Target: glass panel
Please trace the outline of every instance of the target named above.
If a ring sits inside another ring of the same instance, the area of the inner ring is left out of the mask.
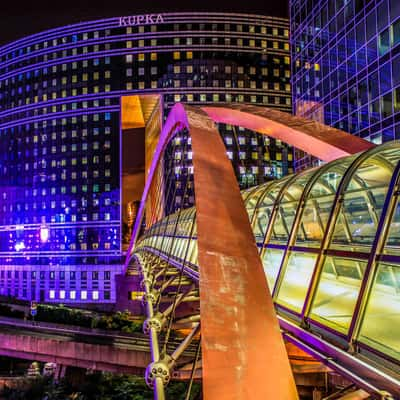
[[[324,234],[332,208],[333,203],[338,187],[345,172],[355,157],[353,156],[340,161],[340,164],[335,163],[319,177],[314,184],[306,200],[305,207],[296,240],[296,244],[309,247],[319,247]]]
[[[269,290],[272,293],[279,271],[282,260],[284,254],[284,250],[274,249],[266,249],[263,259],[263,264],[265,273],[267,278]]]
[[[257,243],[261,243],[262,244],[264,239],[265,233],[266,230],[272,213],[273,208],[273,204],[269,206],[260,208],[257,208],[253,230],[255,237]]]
[[[354,174],[345,192],[343,204],[338,222],[335,227],[331,248],[361,251],[369,251],[373,242],[390,180],[392,176],[394,165],[399,158],[399,152],[397,148],[393,146],[372,156],[363,162]],[[354,246],[349,248],[349,244]]]
[[[191,246],[191,251],[190,255],[189,260],[190,263],[197,266],[198,268],[198,251],[197,240],[192,240],[191,243],[190,248]]]
[[[314,174],[316,170],[312,170],[298,176],[286,189],[278,210],[277,216],[273,226],[273,230],[270,243],[287,243],[290,232],[292,228],[297,209],[298,204],[305,187],[308,182]]]
[[[327,257],[323,266],[322,272],[314,300],[311,309],[310,318],[319,322],[324,325],[342,332],[346,333],[350,325],[357,299],[362,279],[366,266],[366,262],[357,260],[339,258],[335,257]]]
[[[254,189],[254,187],[247,189],[241,191],[242,197],[244,202],[245,201],[246,201],[248,197]]]
[[[359,341],[365,343],[371,347],[387,354],[400,361],[400,265],[379,264],[378,269],[377,277],[374,283],[366,310],[360,333]]]
[[[168,254],[176,257],[178,253],[180,242],[179,240],[173,240],[173,237],[172,239],[172,246],[167,250]]]
[[[188,248],[190,241],[189,239],[174,239],[177,240],[181,243],[180,244],[177,256],[182,260],[184,260],[188,253]]]
[[[278,181],[274,181],[268,188],[265,192],[264,196],[256,210],[256,214],[254,218],[254,225],[253,230],[257,243],[262,243],[264,239],[265,232],[267,228],[271,215],[275,201],[279,194],[282,188],[288,181],[288,177]]]
[[[270,243],[282,243],[286,244],[288,240],[291,228],[293,224],[294,219],[297,207],[297,202],[293,203],[288,203],[280,206],[274,222]]]
[[[271,182],[267,182],[269,183],[264,184],[259,187],[248,196],[246,200],[245,205],[250,221],[252,220],[253,215],[255,208],[258,203],[259,199],[264,193],[271,184]]]
[[[400,255],[400,203],[398,199],[394,214],[393,219],[390,224],[390,226],[387,241],[384,249],[384,253],[396,255]]]
[[[288,263],[278,295],[277,302],[299,313],[301,312],[311,279],[315,264],[317,254],[312,254],[296,252],[291,252]]]
[[[302,219],[296,240],[296,245],[311,247],[319,247],[322,240],[327,223],[332,207],[335,195],[330,195],[314,199],[314,198],[307,200],[303,214]]]
[[[343,202],[341,223],[343,226],[336,228],[333,240],[337,245],[331,248],[341,248],[340,244],[348,244],[352,243],[364,246],[364,251],[370,248],[375,237],[377,227],[383,206],[387,190],[387,186],[383,188],[375,188],[372,190],[366,190],[347,193]],[[355,247],[360,249],[360,246]]]

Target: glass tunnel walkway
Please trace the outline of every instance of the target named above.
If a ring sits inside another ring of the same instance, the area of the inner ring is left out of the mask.
[[[361,356],[399,380],[400,373],[400,251],[400,142],[390,142],[365,152],[340,159],[310,170],[243,191],[242,196],[247,210],[270,290],[279,316],[293,325],[324,339],[338,348]],[[138,241],[134,252],[151,252],[184,266],[189,275],[195,276],[198,272],[195,207],[166,217],[149,228]]]

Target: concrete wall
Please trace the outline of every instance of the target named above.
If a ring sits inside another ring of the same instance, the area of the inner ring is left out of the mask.
[[[143,373],[143,371],[151,361],[149,350],[145,351],[133,350],[107,345],[91,344],[78,342],[40,338],[40,337],[0,333],[0,355],[18,358],[34,360],[45,362],[53,362],[64,365],[105,371],[135,374]]]

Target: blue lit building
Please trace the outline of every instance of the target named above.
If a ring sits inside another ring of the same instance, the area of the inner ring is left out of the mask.
[[[116,301],[115,276],[122,271],[123,239],[129,237],[123,229],[123,221],[131,225],[135,201],[139,200],[143,184],[145,167],[149,162],[159,128],[171,105],[179,101],[197,104],[234,102],[264,105],[291,112],[289,25],[287,20],[256,15],[211,13],[172,13],[121,17],[75,24],[32,35],[0,47],[0,294],[48,302],[77,303],[112,303]],[[292,172],[292,151],[285,145],[272,139],[262,138],[244,130],[220,125],[221,131],[241,186],[254,185]],[[193,200],[193,187],[186,192],[188,204]],[[190,149],[186,150],[187,167],[190,171]]]
[[[292,59],[293,110],[298,115],[309,117],[367,139],[377,144],[400,138],[400,2],[396,0],[290,0]],[[300,154],[296,154],[296,168],[301,168],[310,163],[309,159]]]

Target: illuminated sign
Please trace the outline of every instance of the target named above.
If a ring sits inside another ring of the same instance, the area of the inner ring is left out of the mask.
[[[160,14],[148,14],[144,15],[130,16],[120,17],[119,20],[119,25],[122,26],[132,26],[145,25],[163,23],[164,21],[163,16]]]

